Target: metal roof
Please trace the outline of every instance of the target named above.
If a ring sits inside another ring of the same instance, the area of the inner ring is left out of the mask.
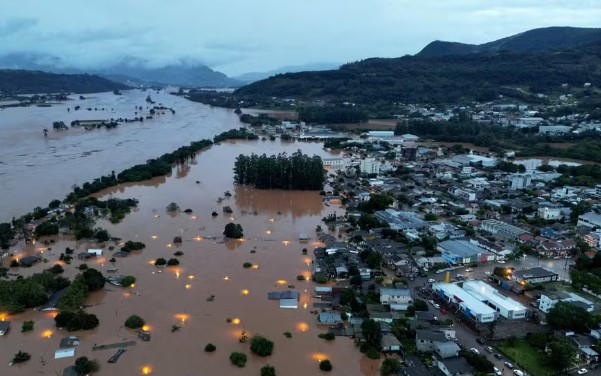
[[[475,292],[483,298],[498,307],[502,307],[509,311],[525,311],[528,309],[518,302],[510,298],[500,294],[497,290],[485,283],[481,281],[466,281],[463,285],[463,289],[471,293]]]
[[[447,283],[435,283],[432,288],[436,291],[442,291],[445,295],[463,303],[470,311],[476,315],[486,315],[495,314],[496,311],[478,299],[473,295],[459,287],[457,284]]]

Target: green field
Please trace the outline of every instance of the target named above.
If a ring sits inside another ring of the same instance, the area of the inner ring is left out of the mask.
[[[526,371],[534,376],[545,376],[554,374],[555,370],[548,365],[549,361],[548,357],[543,351],[535,349],[524,340],[516,340],[514,346],[509,346],[507,342],[501,342],[497,344],[498,349],[505,355],[510,358],[515,367]]]

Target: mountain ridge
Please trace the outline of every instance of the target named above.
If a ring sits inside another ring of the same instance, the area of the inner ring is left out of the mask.
[[[70,92],[79,94],[129,89],[130,87],[126,85],[108,80],[108,79],[95,75],[83,74],[59,74],[51,73],[35,70],[24,70],[0,69],[0,92],[8,94],[30,94],[53,93],[63,93]]]

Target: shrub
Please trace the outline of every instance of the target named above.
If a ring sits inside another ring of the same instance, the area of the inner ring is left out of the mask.
[[[288,332],[284,332],[283,335],[287,338],[292,338],[292,333],[287,331]]]
[[[260,371],[261,376],[276,376],[275,368],[273,366],[269,365],[266,365],[262,367]]]
[[[305,279],[305,277],[303,275],[299,275],[295,278],[300,281],[306,280]]]
[[[211,343],[210,343],[206,345],[204,349],[205,352],[214,352],[216,350],[216,346]]]
[[[329,333],[322,333],[318,335],[318,337],[324,339],[328,341],[334,340],[335,339],[335,335],[333,333],[327,332]]]
[[[380,371],[381,376],[395,375],[399,373],[401,370],[401,363],[398,359],[392,358],[388,358],[383,361]]]
[[[371,347],[365,352],[365,353],[368,358],[373,359],[378,359],[380,358],[380,354],[375,348]]]
[[[319,364],[319,368],[321,371],[330,372],[333,368],[333,367],[330,361],[326,359],[324,360],[322,360]]]
[[[76,371],[79,375],[87,375],[98,371],[100,368],[99,364],[94,360],[89,360],[87,357],[83,356],[85,357],[80,357],[76,359],[75,363],[75,367]]]
[[[49,272],[56,275],[56,274],[60,274],[64,272],[64,269],[60,264],[56,264],[54,265],[48,269],[46,270]]]
[[[78,268],[79,268],[79,270],[83,271],[88,269],[88,265],[85,263],[81,264],[80,264]]]
[[[241,224],[229,223],[225,226],[224,230],[223,235],[228,238],[232,238],[237,239],[243,238],[243,230]]]
[[[175,238],[174,236],[173,242],[174,244],[181,243],[182,243],[182,237],[180,236],[176,236]]]
[[[182,256],[184,254],[183,251],[179,251],[179,250],[175,252],[174,255],[175,256]]]
[[[131,316],[127,318],[125,322],[125,326],[131,329],[137,329],[142,327],[145,323],[144,319],[143,319],[139,316],[135,315],[131,315]]]
[[[167,262],[167,266],[176,266],[180,264],[179,260],[175,258],[170,258]]]
[[[125,287],[129,287],[133,284],[135,283],[136,279],[134,276],[125,276],[121,281],[121,286]]]
[[[243,267],[249,269],[247,268],[251,268],[253,264],[250,262],[244,262],[243,265]]]
[[[22,332],[28,332],[33,330],[34,328],[34,321],[30,320],[26,321],[24,321],[22,325]]]
[[[132,251],[144,249],[146,246],[144,243],[140,242],[127,241],[121,249],[121,251],[130,252]]]
[[[251,344],[250,348],[252,352],[259,356],[263,357],[271,355],[272,351],[273,351],[274,343],[268,339],[264,337],[256,335],[251,338]]]
[[[246,354],[238,352],[232,352],[229,358],[232,364],[237,366],[237,367],[241,368],[245,367],[246,361],[247,363],[247,358]]]
[[[159,258],[155,261],[154,265],[157,266],[161,266],[166,265],[167,262],[166,259],[163,258]]]
[[[171,202],[168,206],[167,204],[166,211],[169,212],[176,212],[180,211],[180,208],[178,204],[174,202]]]
[[[27,361],[31,358],[31,355],[28,353],[20,351],[17,351],[19,352],[15,354],[12,360],[13,363],[21,363]]]
[[[19,265],[20,265],[18,260],[16,259],[12,259],[10,263],[10,267],[19,267]]]
[[[319,274],[315,279],[315,283],[316,282],[320,284],[324,284],[328,282],[328,278],[324,275],[323,274]]]

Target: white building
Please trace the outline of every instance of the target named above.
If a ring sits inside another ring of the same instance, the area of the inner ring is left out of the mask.
[[[409,289],[400,289],[384,288],[380,288],[380,303],[383,304],[397,305],[397,308],[400,308],[400,310],[405,309],[413,302]]]
[[[101,249],[88,249],[87,253],[89,254],[93,254],[98,257],[102,256],[103,252],[103,250]]]
[[[526,188],[530,186],[532,178],[531,175],[519,174],[514,174],[516,175],[512,175],[511,182],[511,190],[518,190]]]
[[[577,226],[582,226],[591,228],[600,227],[601,229],[601,215],[597,214],[593,212],[589,212],[581,215],[578,218]]]
[[[435,283],[432,287],[435,292],[443,299],[451,303],[457,304],[465,315],[473,319],[477,322],[483,323],[492,322],[496,320],[499,314],[495,310],[472,295],[465,290],[461,288],[456,284],[448,283]]]
[[[588,312],[592,312],[594,309],[594,304],[590,301],[574,293],[560,291],[556,292],[542,292],[539,302],[539,309],[547,314],[558,302],[569,302],[575,304],[584,308]]]
[[[344,158],[324,158],[322,159],[324,168],[329,171],[335,171],[344,169],[347,165],[347,164]]]
[[[373,158],[365,158],[367,159],[362,159],[360,162],[360,169],[361,173],[372,174],[378,174],[379,172],[379,162],[377,161]]]
[[[547,220],[558,220],[562,218],[563,217],[562,210],[561,208],[540,207],[537,211],[537,216],[542,219]]]
[[[495,310],[502,316],[507,319],[522,319],[526,317],[527,312],[527,308],[518,302],[500,293],[494,288],[484,282],[475,280],[476,281],[465,281],[462,288],[475,297]]]

